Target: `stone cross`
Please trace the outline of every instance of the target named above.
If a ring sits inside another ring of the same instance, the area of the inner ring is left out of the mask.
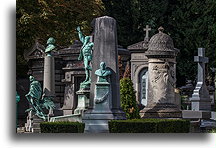
[[[205,83],[205,63],[208,63],[209,59],[206,57],[205,56],[205,48],[198,48],[198,56],[195,56],[194,59],[195,62],[198,62],[198,82],[202,82]]]
[[[190,98],[191,102],[191,109],[195,111],[203,111],[201,110],[210,111],[211,109],[211,101],[207,87],[205,83],[205,63],[208,63],[208,59],[209,58],[205,57],[205,49],[203,48],[198,48],[198,56],[195,56],[194,59],[195,62],[198,62],[198,76],[197,83],[192,95],[192,98]]]
[[[151,27],[150,29],[149,25],[147,25],[145,26],[147,27],[142,30],[146,31],[146,35],[144,40],[147,40],[148,42],[149,38],[149,31],[151,31]]]

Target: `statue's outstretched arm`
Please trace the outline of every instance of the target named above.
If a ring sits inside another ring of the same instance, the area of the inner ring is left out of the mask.
[[[78,25],[77,29],[80,41],[83,43],[84,43],[85,39],[85,37],[81,31],[80,27]]]

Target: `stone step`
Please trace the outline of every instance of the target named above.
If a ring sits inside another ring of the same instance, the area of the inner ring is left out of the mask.
[[[41,131],[41,129],[39,128],[32,128],[32,132],[35,133],[40,133]]]
[[[33,128],[40,128],[40,123],[33,123]]]
[[[25,127],[19,127],[15,130],[18,130],[15,132],[20,133],[24,133],[25,131]]]

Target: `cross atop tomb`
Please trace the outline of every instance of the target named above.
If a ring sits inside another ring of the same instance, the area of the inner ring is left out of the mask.
[[[195,62],[198,62],[198,82],[202,82],[205,83],[205,63],[208,63],[209,59],[206,57],[205,56],[205,48],[198,48],[198,56],[195,56],[194,59]]]
[[[151,31],[151,27],[150,29],[149,25],[146,25],[146,28],[143,29],[146,33],[144,40],[147,40],[148,42],[149,38],[149,31]]]

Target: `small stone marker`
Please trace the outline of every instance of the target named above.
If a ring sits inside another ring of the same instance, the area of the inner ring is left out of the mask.
[[[205,49],[203,48],[198,48],[198,56],[196,56],[194,57],[194,61],[198,63],[198,76],[197,83],[192,95],[192,98],[190,98],[192,106],[192,110],[197,111],[205,110],[206,111],[210,111],[211,109],[211,101],[207,87],[205,81],[205,64],[208,63],[208,59],[209,58],[205,57]]]

